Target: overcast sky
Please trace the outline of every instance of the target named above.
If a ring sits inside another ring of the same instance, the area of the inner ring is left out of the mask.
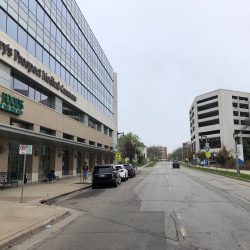
[[[182,142],[190,141],[189,122],[189,109],[195,96],[220,88],[250,92],[250,0],[244,0],[122,0],[76,0],[79,6],[114,69],[118,75],[118,95],[119,101],[118,122],[119,132],[135,132],[147,146],[158,145],[167,146],[169,152],[182,145]]]

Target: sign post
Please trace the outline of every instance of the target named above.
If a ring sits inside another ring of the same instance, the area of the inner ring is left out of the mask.
[[[26,159],[26,155],[32,155],[32,145],[28,145],[20,144],[19,147],[19,154],[23,154],[24,156],[23,174],[22,185],[21,196],[20,203],[24,202],[23,201],[23,193],[24,187],[25,175]]]
[[[236,161],[237,171],[237,175],[240,176],[240,165],[241,167],[244,163],[243,145],[241,144],[237,144],[236,147]]]

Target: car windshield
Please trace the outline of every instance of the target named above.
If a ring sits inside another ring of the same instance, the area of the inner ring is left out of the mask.
[[[112,168],[110,167],[95,167],[94,172],[96,174],[107,173],[111,173],[112,172]]]
[[[124,168],[121,166],[116,166],[116,170],[119,170]]]

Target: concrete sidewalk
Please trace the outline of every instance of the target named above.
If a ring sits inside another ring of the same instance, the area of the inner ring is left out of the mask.
[[[49,200],[90,186],[90,176],[87,184],[80,183],[80,176],[74,177],[67,177],[51,183],[44,183],[40,182],[27,184],[24,185],[23,203],[20,203],[21,191],[21,186],[17,187],[7,188],[0,190],[0,219],[1,223],[0,232],[0,249],[7,247],[14,241],[33,232],[37,231],[48,224],[61,219],[69,214],[68,210],[60,207],[41,204],[40,201]]]

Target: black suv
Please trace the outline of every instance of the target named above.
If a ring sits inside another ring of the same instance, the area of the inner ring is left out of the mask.
[[[112,164],[106,164],[104,165],[99,165],[95,166],[92,175],[92,188],[96,188],[99,185],[106,184],[110,184],[116,187],[120,184],[121,184],[121,178],[119,172],[116,170],[114,165]]]
[[[131,177],[131,178],[136,176],[135,168],[134,168],[132,164],[124,164],[124,166],[127,170],[128,172],[128,176]]]
[[[176,160],[174,160],[172,164],[172,167],[175,168],[180,168],[180,165],[178,161]]]

